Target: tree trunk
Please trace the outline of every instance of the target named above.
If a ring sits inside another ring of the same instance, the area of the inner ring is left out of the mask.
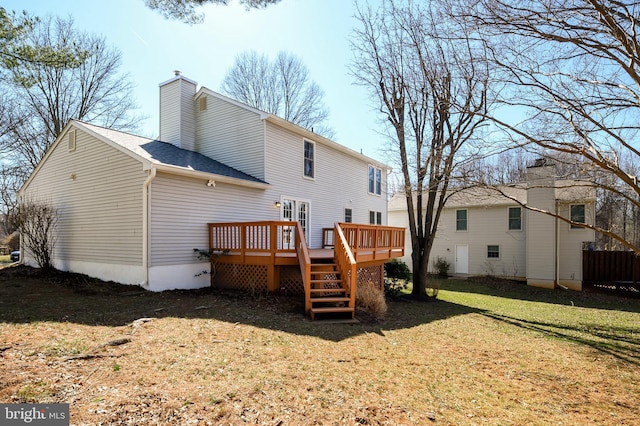
[[[428,268],[429,252],[425,250],[417,250],[413,249],[412,254],[413,271],[412,280],[413,286],[411,296],[417,300],[428,300],[429,298],[427,294]]]

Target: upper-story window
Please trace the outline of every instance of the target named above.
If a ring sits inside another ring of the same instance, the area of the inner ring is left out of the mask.
[[[467,231],[468,227],[467,226],[467,210],[456,210],[456,231]]]
[[[382,177],[382,170],[369,164],[368,173],[368,192],[372,194],[381,195],[382,180],[381,175]]]
[[[310,178],[315,178],[315,143],[305,140],[304,141],[304,176]]]
[[[585,205],[583,204],[570,205],[570,221],[578,223],[586,223],[585,212]],[[571,227],[573,229],[579,229],[583,227],[576,225],[572,224]]]
[[[510,207],[508,210],[509,217],[508,220],[508,230],[522,230],[522,226],[521,207]]]

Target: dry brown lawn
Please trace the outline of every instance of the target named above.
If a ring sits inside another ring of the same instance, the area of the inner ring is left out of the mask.
[[[600,295],[538,290],[515,284],[482,284],[452,280],[444,282],[437,301],[428,303],[389,301],[385,322],[341,324],[311,321],[303,316],[301,298],[262,295],[253,297],[211,290],[167,292],[155,294],[66,274],[43,277],[28,267],[0,269],[0,402],[69,402],[72,424],[271,425],[580,425],[638,425],[640,406],[640,301]]]

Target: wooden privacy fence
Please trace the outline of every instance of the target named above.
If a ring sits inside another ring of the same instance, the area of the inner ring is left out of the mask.
[[[629,251],[603,251],[585,250],[583,253],[583,282],[610,282],[612,283],[619,282],[640,283],[640,257],[633,252]]]

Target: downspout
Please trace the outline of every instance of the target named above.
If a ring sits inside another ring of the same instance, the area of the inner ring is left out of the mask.
[[[143,223],[142,228],[143,236],[142,234],[143,241],[142,256],[143,278],[141,285],[144,289],[149,289],[149,229],[150,227],[149,222],[150,186],[156,175],[157,169],[153,167],[149,170],[149,174],[143,185]]]
[[[559,237],[558,233],[559,233],[558,215],[559,209],[558,205],[558,201],[556,198],[555,203],[555,215],[554,219],[555,225],[555,268],[554,282],[554,286],[559,286]]]

